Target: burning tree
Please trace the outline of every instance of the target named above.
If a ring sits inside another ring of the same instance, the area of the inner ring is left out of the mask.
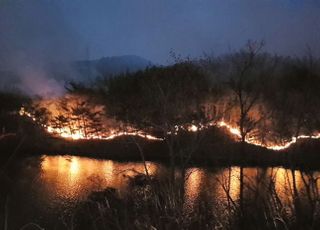
[[[101,109],[93,108],[91,104],[90,104],[85,100],[81,100],[77,99],[70,108],[66,108],[65,106],[61,106],[63,109],[68,111],[68,115],[67,124],[68,122],[70,128],[70,132],[79,131],[86,138],[90,137],[93,135],[101,136],[101,131],[103,131],[102,118],[103,112]],[[76,127],[76,130],[73,128]]]
[[[104,107],[100,105],[90,102],[89,98],[83,95],[66,95],[58,99],[41,100],[35,103],[25,112],[36,122],[47,129],[50,133],[56,133],[63,137],[70,137],[75,139],[84,138],[88,138],[86,139],[103,137],[107,133],[105,125]]]

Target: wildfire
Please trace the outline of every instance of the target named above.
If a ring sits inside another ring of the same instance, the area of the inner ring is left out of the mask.
[[[241,138],[241,134],[239,129],[235,128],[223,121],[219,121],[221,122],[218,122],[218,127],[224,127],[233,135],[238,136],[236,137]]]
[[[72,132],[70,131],[70,127],[63,127],[55,128],[51,126],[46,124],[41,125],[45,128],[47,132],[52,134],[57,135],[63,138],[76,140],[87,139],[92,139],[109,140],[113,139],[117,137],[126,136],[136,136],[150,140],[160,141],[165,139],[163,139],[152,135],[140,130],[136,130],[131,127],[126,127],[126,131],[120,131],[115,129],[111,129],[106,132],[99,132],[99,134],[92,133],[88,135],[85,134],[82,129],[80,129],[76,127],[74,127]],[[20,116],[26,116],[30,118],[34,121],[38,120],[30,113],[26,111],[24,107],[22,107],[19,112]]]
[[[83,129],[75,127],[71,128],[66,126],[67,127],[54,127],[50,125],[46,124],[41,124],[47,131],[47,132],[61,137],[75,140],[84,139],[91,139],[110,140],[118,137],[125,136],[136,136],[150,140],[159,141],[163,141],[164,138],[157,137],[145,132],[145,131],[133,129],[132,127],[126,127],[125,130],[113,129],[111,128],[104,132],[100,131],[96,133],[92,133],[88,134],[84,133]],[[241,138],[241,134],[240,129],[222,120],[215,123],[201,124],[197,125],[193,124],[182,126],[175,126],[175,131],[172,135],[177,135],[179,130],[184,130],[190,132],[197,132],[201,130],[206,129],[213,126],[224,128],[233,136],[238,140]],[[308,136],[309,135],[300,135],[297,137],[292,137],[291,140],[285,142],[280,144],[270,143],[266,144],[254,138],[249,136],[245,138],[246,143],[258,146],[277,151],[283,150],[288,148],[292,145],[296,143],[300,139],[320,139],[320,133],[317,134]],[[37,120],[34,115],[27,111],[22,107],[18,113],[22,116],[26,116],[30,118],[36,122]]]
[[[49,126],[48,125],[47,130],[47,131],[52,134],[57,134],[64,138],[73,139],[73,140],[86,139],[92,139],[109,140],[113,139],[117,137],[126,136],[136,136],[150,140],[155,140],[159,141],[164,139],[146,133],[142,131],[137,130],[135,131],[120,131],[112,130],[107,133],[100,135],[91,134],[90,136],[85,136],[84,133],[79,130],[77,130],[72,133],[71,134],[68,128],[56,129]]]
[[[309,135],[311,136],[305,135],[300,135],[297,137],[292,137],[291,140],[288,141],[282,144],[265,144],[256,140],[250,138],[246,138],[246,140],[245,141],[250,144],[258,146],[267,148],[268,149],[279,151],[279,150],[283,150],[288,148],[292,145],[296,143],[299,139],[320,139],[320,133],[316,134],[318,135]],[[222,127],[226,128],[229,132],[231,134],[237,137],[237,138],[241,138],[241,133],[239,129],[232,126],[223,121],[219,121],[221,122],[218,122],[218,127]]]

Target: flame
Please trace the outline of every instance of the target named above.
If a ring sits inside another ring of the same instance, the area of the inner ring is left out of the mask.
[[[88,139],[92,139],[109,140],[113,139],[117,137],[126,136],[135,136],[143,138],[150,140],[153,140],[160,141],[164,139],[146,133],[142,131],[116,131],[114,130],[110,132],[112,134],[100,135],[95,135],[93,134],[89,136],[90,137],[84,135],[81,131],[77,130],[72,133],[71,134],[68,128],[58,129],[53,128],[49,126],[48,125],[47,130],[47,131],[52,134],[58,134],[62,137],[68,139],[79,140],[84,139],[82,140]]]
[[[246,138],[246,143],[251,144],[256,146],[265,147],[265,148],[277,151],[283,150],[288,148],[294,144],[300,139],[320,139],[320,133],[319,133],[315,135],[309,135],[311,136],[305,135],[300,135],[296,137],[292,137],[291,140],[288,141],[282,144],[265,144],[256,140],[249,138],[251,137]],[[229,132],[231,134],[237,137],[237,138],[241,138],[241,133],[239,129],[232,126],[223,121],[219,121],[221,122],[218,122],[218,127],[222,127],[226,128]]]
[[[103,132],[98,134],[94,134],[86,135],[81,129],[77,129],[77,127],[73,127],[74,129],[71,133],[70,128],[71,127],[55,128],[47,124],[42,124],[43,127],[46,128],[47,132],[68,139],[76,140],[85,139],[92,139],[109,140],[114,139],[118,137],[125,136],[135,136],[143,138],[154,141],[163,141],[164,138],[154,136],[144,131],[140,130],[136,130],[131,127],[126,127],[125,131],[120,131],[116,129],[109,129],[108,132]],[[201,123],[197,125],[193,124],[175,126],[175,130],[173,135],[177,135],[180,130],[184,130],[190,132],[197,132],[210,127],[215,126],[220,128],[224,128],[233,136],[238,140],[241,138],[241,133],[238,127],[232,125],[222,120],[215,123],[211,122],[207,124],[201,124]],[[289,141],[284,142],[280,144],[274,143],[263,143],[259,141],[252,137],[248,136],[245,138],[246,143],[251,144],[257,146],[264,147],[268,149],[278,151],[283,150],[288,148],[294,144],[300,139],[320,139],[320,133],[312,135],[300,135],[296,137],[292,137]],[[34,121],[37,121],[36,118],[22,107],[18,113],[22,116],[26,116],[30,118]],[[169,135],[173,133],[168,132]]]
[[[223,121],[219,121],[221,122],[218,122],[218,127],[223,127],[227,128],[228,131],[232,134],[238,137],[239,138],[241,138],[241,133],[239,129],[235,128]]]
[[[187,128],[188,131],[192,132],[196,132],[200,129],[195,125],[193,124],[188,127]]]
[[[157,137],[147,133],[141,130],[135,130],[134,128],[130,127],[126,127],[126,131],[120,131],[116,129],[112,129],[112,128],[105,132],[99,132],[99,134],[94,133],[92,134],[85,134],[82,129],[78,129],[77,125],[73,125],[70,129],[70,127],[55,128],[52,126],[48,124],[41,124],[46,130],[48,133],[59,136],[63,138],[75,140],[97,139],[104,140],[110,140],[118,137],[125,136],[135,136],[155,141],[161,141],[165,139],[158,137]],[[25,116],[29,117],[32,121],[36,122],[37,120],[34,115],[29,112],[23,107],[20,108],[19,115],[21,116]],[[71,130],[72,127],[72,132]]]

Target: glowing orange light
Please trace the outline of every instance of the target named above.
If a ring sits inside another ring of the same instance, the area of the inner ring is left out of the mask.
[[[193,132],[197,132],[198,131],[198,127],[192,124],[192,125],[187,128],[187,130]]]
[[[282,144],[264,144],[258,141],[248,138],[246,138],[246,142],[253,145],[264,147],[268,149],[279,151],[279,150],[283,150],[288,148],[292,145],[296,143],[299,139],[320,139],[320,133],[316,134],[318,135],[309,135],[311,136],[304,135],[300,135],[297,137],[292,137],[291,140],[286,142]],[[224,127],[232,134],[239,138],[241,137],[241,133],[239,129],[235,128],[223,121],[219,121],[221,122],[218,122],[218,127]]]
[[[136,136],[147,139],[147,140],[162,141],[165,139],[163,138],[157,137],[147,133],[141,130],[136,130],[130,127],[126,127],[126,131],[122,131],[111,129],[107,132],[103,133],[86,135],[82,130],[76,127],[75,126],[71,133],[70,127],[56,128],[53,127],[48,124],[43,124],[47,131],[47,132],[64,138],[76,140],[83,139],[93,139],[110,140],[118,137],[125,136]],[[197,132],[209,127],[216,126],[225,129],[238,140],[241,136],[240,130],[236,127],[229,124],[223,120],[216,123],[200,124],[197,126],[193,124],[189,125],[176,125],[173,135],[177,135],[180,130],[185,130],[191,132]],[[297,137],[292,137],[291,140],[285,142],[281,144],[271,143],[266,144],[258,141],[251,137],[246,137],[246,142],[250,144],[267,148],[273,150],[278,151],[283,150],[288,148],[295,143],[300,139],[320,139],[320,133],[308,136],[306,135],[301,135]],[[22,107],[18,113],[22,116],[26,116],[30,118],[34,121],[36,121],[36,119],[32,114],[28,112]],[[168,134],[172,134],[170,131]]]

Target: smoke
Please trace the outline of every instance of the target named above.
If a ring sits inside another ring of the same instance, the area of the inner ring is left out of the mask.
[[[20,81],[18,86],[20,90],[29,94],[30,95],[38,95],[44,97],[54,97],[62,95],[64,91],[64,86],[63,88],[64,82],[62,81],[58,81],[52,77],[48,77],[48,73],[44,72],[45,71],[41,68],[37,69],[37,66],[31,66],[28,68],[23,69],[19,76],[21,76]]]
[[[68,68],[68,63],[82,56],[81,41],[77,35],[66,22],[60,9],[53,1],[37,0],[19,1],[12,1],[2,2],[0,6],[0,29],[1,33],[0,40],[0,72],[2,80],[2,88],[14,87],[30,95],[51,96],[56,96],[64,92],[64,80],[77,77],[75,72]],[[64,77],[56,75],[64,71]],[[15,85],[10,85],[13,81]]]
[[[266,44],[265,51],[286,55],[300,56],[305,54],[308,45],[313,52],[315,56],[320,56],[320,16],[319,11],[320,5],[318,0],[177,0],[163,0],[159,1],[141,0],[68,0],[0,0],[0,86],[7,88],[9,83],[30,94],[50,95],[55,92],[63,92],[64,79],[76,78],[77,74],[65,63],[86,58],[86,46],[90,43],[90,55],[94,58],[99,58],[106,55],[111,56],[130,54],[140,55],[156,63],[166,64],[171,50],[183,56],[197,57],[205,52],[217,55],[236,50],[242,47],[248,39],[257,40],[264,40]],[[15,74],[18,79],[13,79]]]

